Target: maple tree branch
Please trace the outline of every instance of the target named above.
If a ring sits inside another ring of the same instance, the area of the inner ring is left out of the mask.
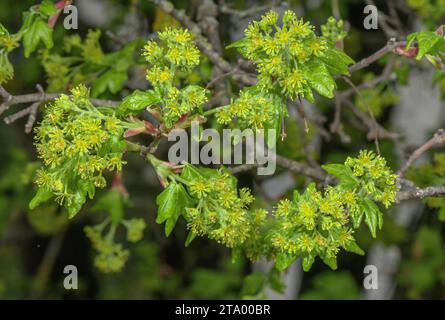
[[[361,60],[348,68],[350,73],[352,73],[356,71],[364,68],[375,62],[379,59],[385,55],[390,52],[396,53],[396,49],[402,47],[406,46],[406,41],[397,41],[393,38],[391,38],[384,47],[383,47],[374,53],[367,57]]]
[[[426,197],[440,197],[445,195],[445,186],[431,186],[423,188],[418,188],[418,187],[412,190],[404,191],[399,191],[397,194],[397,198],[396,198],[398,202],[400,201],[414,199],[422,199]]]
[[[28,120],[25,126],[25,132],[27,133],[31,132],[33,126],[36,120],[38,109],[41,104],[55,99],[60,97],[61,93],[45,93],[43,89],[40,85],[36,85],[38,92],[34,93],[19,95],[11,95],[4,87],[0,85],[0,95],[3,99],[3,101],[0,105],[0,115],[6,111],[11,107],[18,104],[26,104],[31,103],[31,105],[5,118],[4,121],[6,124],[10,124],[21,118],[28,116]],[[90,98],[91,103],[96,106],[107,106],[116,107],[121,103],[118,101],[107,100],[92,98]]]

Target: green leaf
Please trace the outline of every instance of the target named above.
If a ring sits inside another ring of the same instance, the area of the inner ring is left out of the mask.
[[[111,220],[114,225],[118,225],[121,221],[123,217],[124,213],[124,208],[123,197],[121,193],[117,190],[111,190],[108,192],[98,200],[91,210],[93,212],[104,211],[110,213]]]
[[[420,32],[414,32],[416,33],[412,33],[407,36],[406,47],[405,47],[406,49],[410,48],[412,44],[416,38],[419,33]]]
[[[246,38],[242,38],[232,43],[225,47],[228,49],[231,48],[236,48],[245,47],[248,42],[249,44],[249,40]]]
[[[316,255],[314,254],[306,254],[302,259],[302,265],[303,269],[305,272],[309,271],[313,264],[315,260]]]
[[[39,7],[39,10],[42,15],[46,17],[49,17],[53,15],[57,12],[57,9],[55,5],[52,1],[48,0],[43,0]]]
[[[87,194],[90,199],[93,199],[95,195],[95,187],[94,183],[83,180],[81,180],[78,182],[78,186],[80,190],[86,194]]]
[[[316,90],[319,94],[328,98],[333,98],[334,95],[332,91],[336,88],[336,84],[332,77],[327,68],[323,63],[318,63],[320,62],[315,60],[311,60],[304,64],[303,72],[305,77],[308,81],[311,87]]]
[[[195,239],[196,235],[196,234],[191,231],[188,234],[188,235],[185,242],[185,247],[188,247],[193,240]]]
[[[185,208],[193,205],[193,201],[185,189],[182,185],[175,182],[170,182],[164,191],[157,196],[156,202],[158,206],[158,210],[156,222],[159,224],[166,222],[165,227],[166,236],[168,237],[172,231],[180,215],[184,212]]]
[[[68,212],[68,215],[71,220],[81,209],[83,205],[86,201],[86,193],[80,190],[76,190],[76,191],[71,199],[71,202],[65,204],[65,207]]]
[[[50,191],[44,188],[39,188],[37,191],[37,192],[30,202],[29,205],[29,209],[32,210],[34,209],[42,203],[45,202],[50,199],[53,195],[54,194]]]
[[[339,50],[332,47],[329,47],[322,56],[317,58],[322,61],[320,62],[324,63],[328,70],[331,75],[340,75],[338,74],[349,75],[348,65],[353,64],[355,61],[350,57],[342,51]]]
[[[118,108],[118,113],[123,114],[139,112],[145,108],[154,104],[162,102],[160,96],[156,92],[152,90],[146,91],[142,91],[136,90],[131,94],[125,97],[122,102]]]
[[[2,36],[9,35],[9,34],[8,30],[4,27],[4,25],[0,23],[0,36]]]
[[[296,257],[297,256],[282,252],[277,254],[275,265],[278,270],[282,271],[287,268],[296,260]]]
[[[237,51],[243,55],[245,55],[246,51],[246,47],[249,42],[250,41],[246,38],[242,38],[234,42],[227,46],[226,45],[226,49],[230,49],[233,48],[237,49]]]
[[[333,256],[320,255],[321,258],[324,263],[329,266],[332,270],[336,270],[338,268],[337,265],[337,258],[335,256],[331,257]]]
[[[297,204],[299,201],[301,197],[301,196],[298,190],[295,189],[293,192],[293,202]]]
[[[362,255],[362,257],[365,253],[358,245],[355,240],[351,240],[353,241],[349,241],[344,247],[344,248],[346,251],[360,255]]]
[[[187,181],[193,181],[193,180],[205,178],[206,179],[210,178],[217,177],[218,173],[218,171],[214,169],[204,167],[200,166],[195,166],[190,164],[186,164],[183,169],[181,173],[181,178],[182,178]],[[234,176],[235,182],[236,184],[236,179]]]
[[[263,273],[259,272],[254,272],[244,278],[243,285],[241,291],[241,296],[254,296],[258,294],[263,290],[265,283],[265,277]]]
[[[330,174],[334,176],[339,179],[342,186],[349,189],[353,189],[358,186],[359,182],[359,181],[353,174],[352,170],[347,166],[343,164],[329,164],[325,165],[322,165],[322,168]]]
[[[417,54],[416,59],[419,60],[426,54],[434,54],[434,49],[437,43],[438,45],[439,41],[443,42],[443,38],[434,32],[426,31],[421,31],[423,32],[418,32],[415,37],[417,40],[419,49]]]
[[[364,213],[364,211],[360,208],[359,210],[355,210],[351,212],[351,217],[353,225],[353,226],[355,229],[359,228],[363,219]]]
[[[53,47],[53,42],[52,35],[53,31],[43,19],[39,17],[35,17],[32,22],[27,28],[23,30],[23,38],[24,54],[27,59],[32,52],[36,50],[40,42],[43,42],[45,46],[49,49]],[[31,16],[27,19],[32,19]]]
[[[361,201],[360,206],[364,213],[365,218],[365,222],[368,226],[369,230],[371,231],[372,237],[376,238],[376,232],[377,228],[381,228],[383,223],[383,215],[377,205],[371,200],[365,197],[363,201]]]
[[[92,93],[91,91],[92,96],[96,97],[103,93],[108,89],[112,93],[116,93],[120,91],[128,77],[127,73],[126,71],[122,72],[115,69],[110,69],[94,81],[92,83]]]
[[[12,79],[14,74],[14,70],[13,67],[8,58],[8,54],[4,51],[0,49],[0,84],[4,83]]]

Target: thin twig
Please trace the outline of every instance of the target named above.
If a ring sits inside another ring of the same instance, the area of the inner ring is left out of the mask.
[[[438,145],[442,145],[445,144],[445,130],[443,129],[439,129],[434,135],[432,138],[427,141],[421,146],[412,153],[403,167],[398,171],[398,175],[399,179],[403,178],[406,172],[413,163],[426,152],[433,147]]]
[[[440,197],[445,195],[445,186],[428,186],[430,187],[420,188],[416,188],[412,190],[406,191],[401,191],[397,193],[397,198],[396,196],[397,201],[407,200],[414,199],[422,199],[426,197]]]
[[[385,66],[381,74],[378,76],[368,81],[367,81],[355,86],[356,89],[359,90],[372,88],[379,84],[388,80],[392,73],[392,70],[394,66],[395,62],[394,60],[390,60]],[[337,93],[342,97],[340,98],[345,98],[357,92],[354,88],[350,88],[350,89],[339,92]]]
[[[397,41],[393,38],[391,38],[384,47],[383,47],[374,53],[367,57],[361,60],[355,64],[349,67],[349,72],[352,73],[356,71],[364,68],[375,62],[382,57],[388,53],[391,52],[395,53],[395,49],[399,47],[403,47],[406,45],[406,41]]]
[[[346,77],[342,77],[354,90],[360,98],[362,102],[366,107],[372,121],[373,129],[377,131],[379,126],[379,125],[370,107],[366,101],[362,96],[359,90],[358,90],[350,79]],[[378,154],[380,155],[380,148],[379,144],[378,135],[375,135],[374,141],[376,148]]]
[[[383,127],[379,124],[375,125],[371,118],[368,117],[366,113],[362,112],[357,106],[348,99],[344,99],[343,101],[353,112],[365,125],[368,129],[367,140],[374,140],[376,136],[381,139],[388,139],[396,141],[396,140],[400,139],[400,134],[388,131]]]
[[[14,105],[31,103],[31,105],[5,118],[4,121],[6,124],[10,124],[21,118],[22,118],[28,115],[28,120],[25,126],[25,132],[30,133],[35,122],[36,121],[38,109],[41,104],[59,98],[62,93],[45,93],[41,85],[37,85],[37,93],[18,95],[12,95],[2,86],[0,86],[0,96],[4,99],[0,107],[0,115]],[[120,101],[104,100],[102,99],[90,98],[91,103],[97,106],[108,106],[115,107],[119,105]]]

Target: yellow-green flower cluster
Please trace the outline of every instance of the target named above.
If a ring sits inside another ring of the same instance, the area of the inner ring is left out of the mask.
[[[192,111],[201,110],[204,103],[207,102],[207,91],[203,88],[197,85],[190,85],[180,90],[175,87],[169,87],[166,95],[163,100],[164,102],[163,114],[164,118],[164,122],[167,127],[171,127],[182,115]]]
[[[301,67],[313,57],[322,56],[327,48],[327,44],[324,38],[316,36],[311,25],[296,17],[294,12],[287,10],[284,14],[281,27],[277,25],[278,14],[272,11],[263,16],[261,20],[252,22],[245,31],[246,38],[242,40],[243,49],[242,52],[249,59],[256,63],[259,73],[258,80],[258,84],[261,88],[272,91],[278,86],[282,93],[292,98],[308,95],[310,90],[309,83]]]
[[[192,208],[187,208],[185,217],[188,223],[188,227],[193,234],[201,236],[206,236],[231,248],[237,247],[241,247],[246,240],[252,236],[257,227],[264,223],[267,213],[263,210],[249,210],[250,205],[254,199],[248,188],[243,188],[238,192],[234,178],[226,171],[221,169],[209,171],[212,174],[194,178],[188,182],[187,186],[190,196],[196,200],[197,205]]]
[[[336,256],[340,248],[350,246],[354,241],[353,232],[348,223],[349,222],[344,200],[346,191],[333,187],[329,187],[323,192],[317,191],[314,184],[311,184],[302,195],[295,191],[293,201],[287,200],[283,200],[278,203],[275,213],[276,224],[270,232],[269,237],[272,246],[276,252],[277,257],[281,254],[285,254],[293,257],[300,256],[304,258],[310,266],[316,256],[320,256],[327,264],[334,268]]]
[[[229,106],[221,108],[216,115],[218,123],[227,125],[233,123],[233,120],[236,119],[236,126],[242,129],[246,128],[261,129],[269,127],[277,119],[279,119],[281,110],[279,104],[277,101],[277,97],[259,92],[257,90],[245,89],[240,92],[240,97],[231,102]]]
[[[396,198],[397,189],[395,181],[397,176],[392,173],[391,169],[387,167],[386,160],[379,155],[377,155],[371,151],[365,150],[361,150],[357,158],[348,157],[344,164],[351,169],[354,176],[358,178],[360,182],[360,188],[362,189],[366,196],[374,200],[382,203],[387,208],[393,203],[395,202]]]
[[[95,258],[94,262],[96,267],[100,270],[105,273],[113,273],[121,271],[125,265],[129,257],[129,251],[123,248],[122,244],[115,243],[113,238],[114,234],[110,231],[105,237],[101,234],[103,230],[106,225],[99,225],[97,226],[87,226],[84,230],[87,236],[90,240],[93,246],[98,252]],[[107,235],[112,235],[111,238]]]
[[[329,17],[326,23],[327,24],[322,25],[321,27],[322,35],[332,44],[334,44],[342,40],[346,37],[347,33],[344,29],[344,24],[343,20],[337,20],[333,17]]]
[[[154,41],[150,41],[145,45],[143,54],[147,62],[151,65],[175,66],[180,68],[183,70],[187,70],[199,64],[199,60],[200,52],[192,40],[192,36],[188,30],[180,28],[166,28],[163,32],[159,32],[158,37],[163,42],[161,46]]]
[[[159,33],[160,44],[154,41],[149,41],[144,48],[143,55],[149,64],[147,72],[147,79],[152,84],[155,95],[160,98],[164,123],[167,127],[171,127],[183,114],[201,109],[202,105],[207,101],[207,90],[201,86],[195,85],[189,85],[180,90],[176,87],[177,77],[190,73],[192,68],[199,64],[199,51],[193,42],[191,34],[188,30],[177,28],[168,28],[164,31]]]
[[[310,184],[302,196],[295,190],[293,200],[283,200],[278,203],[275,213],[276,224],[272,228],[267,236],[273,249],[272,254],[280,268],[285,267],[299,256],[303,257],[303,269],[308,270],[317,255],[331,268],[336,269],[336,256],[340,248],[359,254],[363,254],[362,250],[358,247],[353,236],[353,229],[358,228],[363,220],[370,229],[372,236],[376,237],[376,230],[382,227],[383,215],[375,202],[380,202],[386,207],[393,203],[396,195],[395,176],[387,166],[384,159],[370,151],[361,151],[357,158],[348,158],[344,164],[333,164],[322,166],[326,171],[339,179],[339,185],[327,187],[323,192],[318,191],[314,184]]]
[[[43,162],[44,166],[37,171],[36,184],[42,189],[53,194],[59,204],[66,207],[71,216],[77,213],[83,203],[87,194],[92,198],[95,188],[102,188],[106,186],[106,181],[102,173],[107,170],[121,170],[124,163],[122,159],[125,143],[122,137],[124,123],[112,115],[106,115],[92,105],[89,100],[88,91],[83,85],[72,90],[71,96],[62,95],[53,103],[47,106],[43,120],[36,129],[36,145],[39,157]]]
[[[136,219],[125,220],[121,223],[127,228],[127,240],[130,242],[137,242],[141,240],[143,236],[143,233],[146,227],[146,224],[144,220],[140,218],[134,218]]]

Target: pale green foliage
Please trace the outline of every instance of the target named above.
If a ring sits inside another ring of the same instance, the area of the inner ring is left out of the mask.
[[[66,88],[82,84],[86,84],[91,85],[91,95],[95,97],[108,91],[112,93],[117,93],[122,89],[127,78],[127,70],[136,63],[133,57],[136,47],[140,44],[139,40],[131,41],[124,46],[120,50],[110,53],[104,53],[99,41],[101,36],[101,30],[89,30],[84,40],[77,34],[65,37],[64,40],[64,51],[61,53],[48,50],[39,50],[39,56],[47,76],[48,90],[56,92]],[[72,72],[74,68],[77,72]]]
[[[414,41],[417,40],[417,45],[419,49],[417,53],[416,59],[419,60],[423,58],[421,57],[435,55],[439,53],[444,51],[445,47],[445,42],[444,37],[434,32],[430,31],[421,31],[419,32],[415,32],[410,34],[407,38],[406,47],[409,48]]]

